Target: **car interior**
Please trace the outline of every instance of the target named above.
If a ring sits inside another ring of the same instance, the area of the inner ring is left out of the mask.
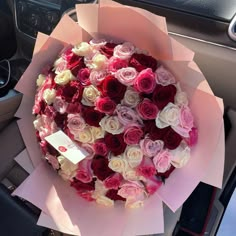
[[[236,202],[230,203],[235,199],[236,173],[236,150],[235,146],[236,134],[236,79],[235,75],[236,59],[236,0],[223,1],[219,0],[211,0],[205,1],[196,0],[116,0],[116,2],[145,9],[166,18],[169,35],[195,52],[194,59],[203,73],[216,96],[223,98],[224,105],[225,143],[225,160],[223,184],[222,190],[204,183],[200,183],[180,209],[174,213],[164,206],[165,230],[164,236],[172,235],[177,236],[223,235],[230,236],[236,234],[236,226],[229,220],[236,216]],[[22,99],[22,94],[14,90],[14,87],[21,77],[31,60],[36,36],[39,31],[49,35],[63,15],[68,14],[73,20],[77,21],[75,14],[75,4],[88,3],[97,3],[96,0],[5,0],[0,2],[0,151],[0,182],[0,235],[4,236],[65,235],[56,231],[36,225],[40,211],[36,207],[20,198],[10,196],[11,192],[27,178],[28,174],[18,163],[16,157],[26,151],[25,146],[17,125],[17,117],[14,116]],[[235,215],[227,215],[230,210]]]

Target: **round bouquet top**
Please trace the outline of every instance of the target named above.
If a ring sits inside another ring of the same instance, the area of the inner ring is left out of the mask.
[[[188,104],[187,96],[174,76],[161,62],[127,42],[120,44],[111,43],[104,40],[92,40],[88,43],[83,41],[77,45],[65,47],[52,67],[50,64],[47,69],[38,76],[37,83],[37,90],[33,112],[36,116],[34,123],[38,140],[45,158],[64,180],[70,181],[71,186],[75,188],[79,195],[89,201],[95,201],[106,206],[113,206],[116,200],[125,201],[125,207],[134,208],[142,206],[145,199],[156,192],[169,176],[174,169],[183,167],[188,161],[190,157],[190,147],[197,142],[197,130],[194,125],[194,120]],[[59,131],[63,131],[70,139],[76,149],[86,151],[86,156],[76,164],[62,154],[68,149],[62,146],[54,148],[46,141],[47,137]]]

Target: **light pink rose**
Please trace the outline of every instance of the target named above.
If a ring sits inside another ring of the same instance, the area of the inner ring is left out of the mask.
[[[129,145],[138,144],[140,140],[143,135],[143,132],[141,128],[137,126],[131,126],[127,128],[124,133],[124,139],[125,143]]]
[[[135,51],[135,49],[134,45],[128,42],[123,43],[122,45],[118,45],[114,48],[113,55],[118,58],[125,60],[129,59]]]
[[[142,183],[137,181],[128,181],[121,185],[121,187],[119,191],[118,190],[118,195],[119,195],[124,198],[131,198],[135,199],[139,197],[140,196],[144,195],[145,191],[144,187]]]
[[[125,126],[129,125],[142,124],[142,121],[136,112],[131,108],[125,106],[119,105],[118,104],[115,111],[117,114],[117,115],[119,122]]]
[[[63,114],[65,113],[67,109],[68,103],[64,101],[61,97],[56,97],[53,103],[53,106],[56,111],[62,114]]]
[[[88,158],[87,158],[83,159],[83,160],[79,162],[77,171],[76,178],[77,179],[84,183],[88,183],[92,181],[93,175],[91,167],[92,160]]]
[[[156,176],[152,176],[151,178],[146,179],[145,186],[148,193],[152,195],[153,194],[161,187],[162,183]]]
[[[90,80],[93,85],[98,85],[104,80],[107,75],[107,72],[104,70],[105,71],[101,70],[99,71],[92,71],[90,74]]]
[[[142,151],[144,155],[148,157],[152,157],[154,156],[162,150],[164,146],[164,142],[161,140],[156,140],[154,141],[148,138],[146,138],[140,141],[140,146]]]
[[[92,158],[95,153],[94,149],[92,145],[88,143],[82,143],[81,146],[88,154],[88,157],[86,158],[91,157]]]
[[[127,86],[129,86],[133,85],[136,78],[138,74],[138,73],[135,68],[131,67],[125,67],[127,68],[122,68],[118,70],[115,74],[115,77],[123,84]]]
[[[143,70],[142,70],[138,75],[134,83],[134,87],[138,92],[142,92],[146,94],[149,94],[153,92],[156,86],[155,75],[152,71],[152,69],[148,68]]]
[[[81,131],[86,127],[86,124],[84,120],[81,116],[80,114],[69,114],[67,118],[69,131],[73,134],[75,135],[79,133]]]
[[[189,137],[189,133],[193,127],[193,120],[194,122],[193,116],[189,107],[185,106],[183,106],[180,108],[179,119],[179,124],[176,126],[171,127],[179,134],[184,137]]]
[[[45,157],[45,158],[52,166],[54,170],[58,170],[60,166],[59,167],[59,163],[56,157],[52,155],[51,156],[48,152]]]
[[[157,154],[153,159],[153,162],[157,171],[160,173],[164,173],[165,172],[170,168],[171,164],[171,160],[172,156],[170,152],[167,150],[163,150]]]
[[[115,72],[121,69],[122,68],[127,67],[128,65],[127,61],[123,60],[119,58],[113,57],[111,57],[108,61],[108,71],[113,72]]]
[[[157,85],[158,84],[161,84],[162,86],[166,86],[170,84],[174,84],[175,82],[175,78],[172,74],[172,73],[162,66],[160,66],[160,68],[159,66],[155,72]]]
[[[105,45],[107,44],[105,43],[107,43],[105,39],[93,39],[91,40],[90,40],[89,44],[95,49],[99,50],[99,48]]]
[[[104,186],[108,189],[118,189],[120,186],[121,182],[123,179],[122,175],[120,173],[116,173],[112,175],[105,179],[103,183],[104,183]]]
[[[156,173],[156,169],[151,159],[147,157],[144,157],[141,163],[137,168],[137,174],[142,176],[146,178],[150,178],[151,177]]]

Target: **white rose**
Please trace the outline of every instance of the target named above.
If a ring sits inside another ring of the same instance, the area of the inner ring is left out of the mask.
[[[162,86],[166,86],[170,84],[174,84],[175,82],[175,78],[172,74],[172,73],[162,66],[160,66],[160,68],[159,66],[155,72],[157,85],[158,84],[161,84]]]
[[[69,180],[76,176],[77,165],[74,164],[63,156],[59,156],[58,158],[57,156],[58,161],[60,164],[60,168],[61,168],[59,172],[59,175],[65,180]]]
[[[49,105],[53,103],[56,97],[56,90],[54,89],[45,89],[43,93],[43,98],[45,102]]]
[[[175,150],[171,150],[170,152],[172,155],[171,164],[176,168],[181,168],[186,165],[189,160],[191,155],[190,154],[190,148],[183,140],[181,143]]]
[[[82,42],[74,46],[73,50],[72,48],[72,53],[73,51],[76,55],[81,56],[90,56],[88,55],[92,54],[92,48],[89,44],[85,42]]]
[[[188,101],[187,94],[181,90],[180,84],[178,83],[176,84],[177,92],[175,96],[175,104],[181,107],[182,106],[186,106],[188,105]]]
[[[114,201],[109,198],[105,196],[101,196],[96,199],[96,203],[97,203],[104,206],[109,207],[115,206],[114,205]]]
[[[114,135],[117,134],[119,134],[123,132],[124,131],[124,127],[119,121],[119,120],[117,116],[105,116],[99,123],[99,124],[102,128],[103,130],[108,132]]]
[[[71,81],[72,80],[74,80],[74,77],[70,70],[65,70],[56,75],[54,79],[55,83],[61,85],[65,85]]]
[[[40,74],[38,77],[36,82],[37,86],[37,87],[41,87],[45,81],[46,77],[45,75]]]
[[[67,62],[61,57],[57,59],[54,63],[53,68],[54,66],[53,70],[55,71],[55,74],[59,74],[63,71],[66,70],[67,66]]]
[[[92,126],[90,127],[91,133],[92,135],[94,140],[104,138],[105,132],[101,127],[96,127]]]
[[[101,70],[105,68],[108,60],[106,56],[101,54],[97,54],[92,58],[92,62],[90,68],[91,66],[91,69],[97,70]]]
[[[93,135],[92,135],[90,127],[86,127],[86,128],[77,133],[74,137],[75,139],[76,140],[82,143],[93,143],[94,141]]]
[[[95,182],[95,189],[93,193],[92,192],[92,197],[95,199],[99,198],[101,196],[105,196],[106,192],[107,194],[108,189],[104,186],[103,182],[97,179]]]
[[[92,85],[85,87],[83,91],[82,100],[83,101],[81,101],[83,105],[92,106],[94,106],[94,103],[96,99],[100,96],[100,92],[97,89],[97,88]]]
[[[127,146],[126,150],[125,151],[124,156],[127,160],[130,167],[133,168],[137,167],[142,161],[143,157],[143,153],[139,146]]]
[[[125,172],[121,175],[123,175],[123,177],[125,180],[134,181],[140,180],[140,177],[138,176],[136,171],[134,171],[136,170],[129,167],[124,171]]]
[[[109,165],[108,163],[109,168],[116,172],[120,173],[124,173],[128,167],[128,163],[126,159],[125,159],[120,155],[121,156],[113,157],[109,160]]]
[[[168,103],[168,104],[162,111],[158,113],[156,120],[156,126],[161,129],[170,126],[177,126],[179,123],[179,118],[180,110],[178,106],[172,103]]]
[[[39,131],[40,131],[43,126],[43,123],[42,118],[39,114],[33,122],[34,128]]]
[[[130,88],[128,88],[125,93],[124,97],[121,103],[123,105],[129,106],[129,107],[133,108],[137,106],[139,104],[140,100],[139,94],[134,90]]]
[[[143,201],[139,200],[127,199],[125,205],[126,208],[130,208],[133,209],[143,207],[144,204]]]

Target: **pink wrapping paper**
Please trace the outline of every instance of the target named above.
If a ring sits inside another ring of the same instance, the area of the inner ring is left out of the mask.
[[[80,26],[67,16],[63,17],[58,25],[49,37],[43,34],[38,35],[32,62],[15,88],[24,94],[21,105],[16,115],[21,118],[19,126],[30,157],[36,169],[30,177],[13,193],[33,203],[43,211],[39,219],[39,224],[48,227],[70,234],[81,235],[137,235],[157,233],[163,232],[163,217],[162,200],[174,211],[180,207],[201,180],[220,188],[222,183],[224,156],[224,129],[222,121],[223,107],[222,101],[215,97],[200,70],[192,60],[194,53],[173,39],[168,36],[164,18],[152,14],[144,10],[125,6],[105,0],[98,5],[81,4],[76,6]],[[35,81],[42,68],[55,60],[56,56],[66,44],[74,44],[78,42],[101,36],[107,36],[116,40],[130,41],[139,47],[149,51],[155,57],[162,60],[165,65],[169,68],[182,83],[191,100],[191,108],[194,114],[199,132],[199,141],[192,153],[192,157],[187,166],[179,170],[174,171],[157,193],[147,201],[142,209],[128,211],[119,205],[112,209],[106,209],[85,201],[77,196],[72,188],[67,185],[60,177],[56,175],[50,167],[41,162],[41,155],[34,137],[31,112],[35,93]],[[111,25],[111,17],[116,24]],[[218,170],[217,175],[213,168]]]

